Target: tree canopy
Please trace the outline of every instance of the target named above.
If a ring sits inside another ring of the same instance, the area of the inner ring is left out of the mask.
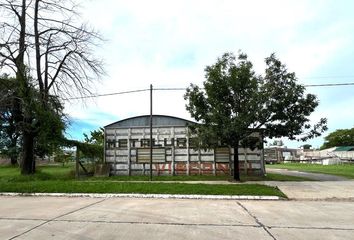
[[[98,129],[93,131],[90,131],[90,133],[88,136],[85,132],[83,135],[84,135],[84,140],[86,143],[99,145],[103,146],[104,142],[104,130],[102,127]]]
[[[16,164],[18,156],[22,148],[20,144],[23,132],[30,128],[35,133],[36,139],[35,143],[33,147],[33,152],[39,157],[43,157],[46,155],[50,155],[60,144],[63,138],[63,131],[66,125],[65,116],[63,113],[63,106],[56,96],[51,95],[47,96],[47,103],[45,109],[41,102],[39,91],[30,84],[29,85],[27,96],[32,100],[26,103],[31,107],[27,107],[33,117],[33,122],[29,127],[23,120],[23,113],[15,106],[18,100],[23,100],[21,96],[18,95],[19,89],[16,79],[4,75],[0,77],[0,83],[1,89],[0,93],[3,97],[0,101],[0,145],[4,154],[11,158],[12,164]],[[28,82],[32,83],[31,77]]]
[[[339,146],[354,146],[354,128],[350,128],[352,129],[339,129],[331,133],[324,138],[325,140],[324,144],[321,147],[321,149],[324,149]]]
[[[2,75],[0,78],[0,154],[7,156],[11,159],[11,164],[17,164],[17,159],[20,151],[19,144],[19,140],[20,135],[19,130],[17,126],[17,121],[19,117],[19,113],[15,111],[14,105],[16,97],[16,82],[14,78],[10,78],[6,75]]]
[[[272,138],[288,137],[290,139],[306,140],[320,135],[326,128],[326,119],[322,118],[317,124],[311,126],[309,117],[319,103],[315,95],[305,93],[305,87],[297,83],[295,73],[289,72],[284,64],[273,54],[265,59],[266,67],[264,75],[257,75],[253,69],[253,65],[248,59],[246,54],[240,52],[237,56],[231,53],[226,53],[217,59],[216,63],[205,68],[205,80],[202,88],[194,84],[190,85],[185,95],[187,101],[186,108],[194,119],[201,124],[195,126],[194,131],[197,135],[203,147],[215,147],[221,143],[226,144],[234,148],[234,178],[239,181],[238,158],[238,147],[240,143],[250,137],[254,131],[262,131],[265,136]]]

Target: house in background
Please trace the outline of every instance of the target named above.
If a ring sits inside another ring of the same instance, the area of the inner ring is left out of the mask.
[[[264,151],[264,155],[265,163],[268,164],[273,164],[287,162],[297,161],[298,157],[299,159],[298,149],[286,148],[288,147],[280,146],[270,146],[272,147],[265,148]]]
[[[354,161],[354,146],[337,146],[339,147],[334,147],[326,149],[320,150],[306,151],[301,154],[300,158],[301,162],[303,162],[316,163],[326,165],[330,165],[342,163],[353,163]]]
[[[190,134],[188,125],[196,123],[181,118],[163,115],[153,115],[152,128],[153,147],[152,170],[154,175],[228,175],[232,173],[233,165],[233,149],[229,147],[221,147],[205,151],[196,149],[194,143],[194,138]],[[104,160],[111,165],[111,175],[148,175],[150,171],[150,115],[144,115],[130,118],[115,122],[104,127],[105,139],[105,149]],[[243,148],[239,147],[240,172],[252,175],[264,175],[265,171],[263,156],[263,149],[255,149]],[[263,143],[262,135],[257,132],[252,134],[254,138],[258,136]]]

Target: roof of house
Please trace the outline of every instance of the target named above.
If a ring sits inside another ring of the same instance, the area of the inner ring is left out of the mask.
[[[336,147],[334,151],[354,151],[354,146],[339,146],[341,147]]]
[[[143,116],[138,116],[125,119],[112,123],[104,127],[105,128],[120,128],[141,127],[149,127],[150,125],[150,115],[141,115]],[[152,123],[153,127],[182,126],[186,126],[192,124],[196,124],[195,122],[184,119],[177,117],[165,115],[152,115],[153,119]]]

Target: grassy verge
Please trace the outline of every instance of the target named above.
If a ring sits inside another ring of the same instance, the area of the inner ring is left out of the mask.
[[[19,174],[18,168],[9,166],[0,166],[0,178],[9,182],[34,181],[41,180],[75,180],[73,166],[67,165],[69,166],[44,166],[38,167],[35,175],[31,176],[23,176]],[[193,175],[189,176],[183,175],[177,176],[153,176],[153,181],[169,181],[173,182],[188,181],[228,181],[232,180],[232,176],[224,175],[219,175],[215,176],[211,175]],[[251,176],[241,175],[241,182],[252,181],[304,181],[309,179],[301,177],[289,176],[278,174],[273,173],[269,173],[263,177],[255,176]],[[101,177],[97,178],[93,177],[80,179],[82,180],[95,181],[149,181],[150,177],[146,175],[145,176],[140,175],[136,176],[121,176]]]
[[[285,169],[302,171],[307,172],[320,173],[329,174],[346,177],[352,179],[354,179],[354,165],[345,164],[337,165],[323,165],[311,164],[291,163],[287,163],[285,164],[267,165],[267,168],[281,168]]]
[[[268,174],[264,177],[259,177],[254,179],[254,181],[313,181],[313,180],[308,178],[295,176],[291,176],[279,174],[273,173],[266,173]],[[248,177],[244,178],[248,180],[246,181],[253,181],[253,177],[246,176]]]
[[[253,195],[276,196],[285,197],[284,193],[273,187],[256,184],[236,184],[228,185],[214,184],[216,185],[196,184],[168,183],[143,183],[121,182],[108,182],[104,181],[100,182],[74,181],[54,181],[51,180],[47,181],[18,182],[8,183],[0,182],[0,192],[10,192],[31,193],[35,192],[40,193],[44,192],[48,193],[133,193],[156,194],[191,194],[214,195]]]
[[[193,194],[216,195],[257,195],[286,197],[283,193],[276,188],[268,186],[257,184],[195,184],[152,182],[128,182],[131,181],[144,181],[148,180],[148,176],[115,177],[105,178],[85,178],[78,180],[74,179],[72,166],[63,167],[59,166],[47,166],[43,167],[38,167],[37,173],[32,176],[20,176],[18,168],[10,167],[0,167],[0,192],[8,192],[31,193],[37,192],[42,193],[46,192],[51,193],[134,193],[157,194]],[[154,181],[202,181],[229,180],[229,176],[154,176]],[[257,180],[266,180],[270,177],[268,174],[267,178],[260,178]],[[272,176],[277,180],[279,178]]]

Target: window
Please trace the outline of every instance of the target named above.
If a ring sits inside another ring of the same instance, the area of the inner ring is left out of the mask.
[[[140,147],[150,147],[150,139],[141,139],[140,142],[141,143]],[[154,147],[155,144],[155,139],[152,139],[152,143]]]
[[[137,139],[130,139],[130,147],[138,147],[139,140]]]
[[[186,147],[187,143],[187,139],[185,138],[177,138],[177,147],[182,147],[180,148]]]
[[[106,147],[107,145],[107,149],[111,149],[115,148],[115,141],[113,140],[107,140]]]
[[[174,146],[174,139],[173,138],[171,139],[164,138],[164,144],[165,148],[167,146]]]
[[[121,148],[127,148],[128,144],[128,143],[127,139],[119,139],[118,142],[118,147]]]
[[[166,160],[166,155],[165,148],[154,148],[152,154],[152,162],[155,163],[164,163]],[[150,149],[138,148],[137,151],[137,162],[140,163],[149,163],[150,161]]]

